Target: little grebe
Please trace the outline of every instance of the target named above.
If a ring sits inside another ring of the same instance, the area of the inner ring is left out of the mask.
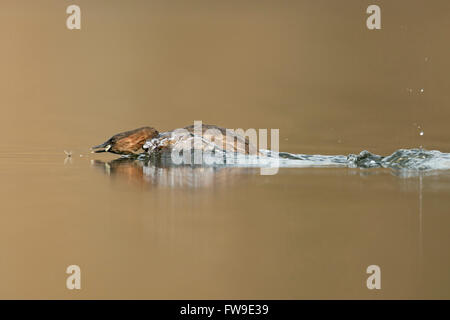
[[[209,125],[203,124],[197,126],[193,125],[182,128],[160,133],[152,127],[144,127],[114,135],[105,142],[92,148],[94,153],[105,152],[126,155],[138,154],[141,148],[147,153],[169,151],[173,148],[181,148],[204,149],[211,147],[211,143],[220,148],[226,151],[244,154],[257,154],[256,147],[250,143],[248,138],[236,133],[232,130],[228,130],[214,125]],[[193,143],[194,137],[200,133],[200,143]]]

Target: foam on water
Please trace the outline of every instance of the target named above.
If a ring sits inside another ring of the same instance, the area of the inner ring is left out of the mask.
[[[209,155],[208,158],[203,155],[203,159],[199,162],[192,161],[184,164],[198,164],[210,166],[243,167],[278,167],[282,168],[327,167],[372,168],[389,168],[401,170],[445,170],[450,169],[450,153],[444,153],[436,150],[414,149],[400,149],[388,156],[381,156],[365,150],[358,154],[340,155],[317,155],[295,154],[284,152],[274,152],[267,150],[259,150],[260,155],[248,155],[234,154],[220,150],[214,150],[213,156]],[[166,154],[158,157],[167,165],[170,165],[170,154]],[[143,160],[148,156],[144,156],[140,158]]]
[[[349,166],[365,168],[381,167],[388,168],[410,170],[445,170],[450,169],[450,154],[441,152],[436,150],[414,149],[399,149],[390,155],[385,157],[373,154],[367,151],[363,151],[358,155],[348,155],[348,162]]]
[[[188,150],[192,157],[186,157],[184,164],[192,164],[212,166],[243,167],[339,167],[362,168],[389,168],[403,170],[443,170],[450,169],[450,154],[434,150],[430,151],[421,148],[415,149],[400,149],[388,156],[377,155],[365,150],[358,154],[340,155],[317,155],[295,154],[284,152],[275,152],[268,150],[259,150],[259,155],[244,155],[225,150],[210,140],[188,132],[180,133],[162,133],[163,139],[154,139],[146,143],[145,147],[150,153],[141,157],[153,157],[156,153],[168,166],[172,159],[170,152],[161,156],[158,150],[161,145],[165,145],[171,142],[173,147],[177,148],[176,152]],[[200,160],[193,155],[192,149],[195,145],[203,151]],[[422,127],[418,126],[422,134]]]
[[[280,154],[280,158],[286,157],[290,160],[292,159],[293,163],[280,161],[280,166],[294,166],[299,162],[305,162],[310,163],[314,166],[324,166],[328,165],[337,166],[343,166],[353,168],[388,168],[406,170],[443,170],[450,169],[450,154],[434,150],[416,149],[399,149],[390,155],[386,156],[377,155],[365,150],[357,154],[350,154],[347,156],[339,155],[333,156],[311,155]]]

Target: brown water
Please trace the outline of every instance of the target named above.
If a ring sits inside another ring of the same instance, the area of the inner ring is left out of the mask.
[[[419,147],[449,152],[450,62],[449,58],[450,1],[377,1],[382,11],[382,30],[370,31],[365,27],[366,9],[371,1],[207,1],[76,1],[82,11],[82,30],[69,32],[65,26],[67,1],[2,1],[0,8],[0,36],[2,40],[0,84],[1,127],[0,156],[0,298],[272,298],[450,298],[450,171],[429,171],[405,177],[388,169],[312,168],[282,168],[276,176],[260,176],[258,169],[242,168],[144,168],[137,162],[109,163],[114,156],[89,154],[89,148],[115,133],[148,124],[162,130],[193,124],[194,119],[231,128],[280,128],[280,150],[295,153],[327,155],[357,153],[365,149],[385,156],[397,149]],[[67,290],[65,269],[73,263],[82,267],[82,290]],[[366,289],[366,267],[373,264],[381,266],[382,290]],[[73,151],[72,159],[65,159],[64,150]]]

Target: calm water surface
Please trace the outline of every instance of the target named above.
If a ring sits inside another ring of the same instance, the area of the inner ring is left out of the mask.
[[[171,298],[272,299],[327,298],[450,298],[450,170],[400,172],[382,168],[364,169],[343,167],[283,168],[274,176],[263,176],[253,168],[177,168],[145,166],[135,162],[113,162],[113,155],[90,154],[88,149],[119,132],[147,125],[162,131],[193,124],[194,120],[230,128],[276,128],[280,130],[280,150],[297,154],[346,155],[366,150],[386,156],[401,148],[420,148],[450,153],[450,78],[450,1],[377,0],[382,10],[382,30],[371,31],[366,28],[366,9],[373,1],[347,0],[257,1],[163,1],[117,0],[77,1],[82,11],[82,30],[69,32],[65,25],[67,2],[58,0],[2,0],[0,7],[0,70],[0,198],[0,298]],[[75,263],[82,269],[82,290],[66,290],[66,267]],[[366,267],[373,264],[381,266],[382,290],[366,289]],[[65,159],[64,150],[73,151],[72,159]]]
[[[9,153],[0,157],[0,173],[2,197],[0,230],[2,258],[0,266],[3,274],[1,293],[3,297],[49,298],[381,298],[448,298],[450,257],[447,248],[449,244],[450,171],[417,173],[405,178],[388,169],[314,168],[282,168],[275,176],[261,176],[258,169],[240,168],[145,168],[134,162],[104,162],[98,155],[74,154],[71,159],[64,159],[64,154],[55,150],[33,150],[26,153]],[[83,289],[75,294],[65,289],[65,266],[76,263],[82,268]],[[378,292],[367,291],[365,268],[373,263],[382,267],[382,290]]]

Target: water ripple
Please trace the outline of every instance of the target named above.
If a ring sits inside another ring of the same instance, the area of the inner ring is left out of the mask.
[[[338,167],[361,168],[388,168],[402,170],[445,170],[450,169],[450,154],[441,152],[436,150],[414,149],[400,149],[388,156],[383,156],[375,154],[365,150],[358,154],[340,155],[317,155],[295,154],[284,152],[274,152],[267,150],[259,150],[260,155],[239,155],[215,151],[214,156],[215,162],[207,161],[206,165],[233,167],[278,167],[282,168],[309,167]],[[157,161],[166,165],[171,165],[171,159],[170,154],[160,155],[150,155],[151,160],[157,158]],[[149,156],[142,154],[139,159],[147,161]],[[189,163],[183,164],[199,164],[193,160]],[[205,165],[205,160],[200,164]]]

